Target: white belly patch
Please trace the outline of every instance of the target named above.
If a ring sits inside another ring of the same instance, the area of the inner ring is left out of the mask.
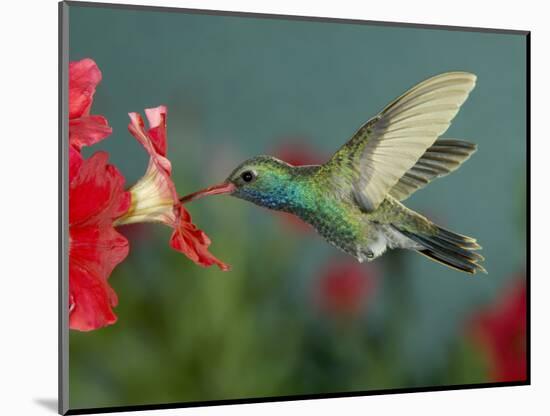
[[[383,254],[386,250],[388,246],[388,241],[385,235],[381,230],[377,234],[376,238],[371,241],[367,247],[358,247],[358,252],[357,257],[360,262],[367,261],[371,261],[377,258]]]
[[[414,249],[418,249],[422,247],[412,240],[398,232],[390,226],[380,226],[374,239],[365,247],[358,247],[357,252],[357,257],[360,262],[373,260],[384,254],[387,249],[399,248]]]

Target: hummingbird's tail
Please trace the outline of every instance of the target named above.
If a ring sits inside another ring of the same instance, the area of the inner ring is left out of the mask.
[[[411,232],[401,228],[394,226],[400,233],[412,240],[422,247],[416,251],[429,258],[450,267],[467,273],[474,274],[478,271],[488,274],[485,268],[479,263],[483,261],[484,257],[474,251],[482,249],[474,238],[458,234],[437,226],[435,233],[428,234]]]

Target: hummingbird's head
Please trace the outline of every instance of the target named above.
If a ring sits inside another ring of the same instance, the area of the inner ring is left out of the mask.
[[[183,203],[209,195],[224,194],[229,194],[235,197],[247,200],[256,204],[273,209],[281,209],[284,205],[289,203],[290,194],[289,189],[292,180],[295,175],[293,166],[276,158],[269,156],[257,156],[242,163],[236,168],[231,173],[224,182],[186,196],[180,199]]]

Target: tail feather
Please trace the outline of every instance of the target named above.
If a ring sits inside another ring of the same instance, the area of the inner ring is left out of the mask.
[[[437,262],[438,262],[456,270],[457,270],[471,274],[475,274],[478,270],[487,273],[485,269],[481,266],[477,264],[470,262],[464,261],[460,261],[455,258],[450,257],[443,254],[439,252],[435,252],[431,250],[427,249],[422,249],[417,252]]]
[[[437,237],[451,243],[455,243],[462,247],[472,250],[480,250],[482,247],[478,244],[474,238],[468,237],[448,230],[438,226],[438,233]]]
[[[427,234],[411,232],[399,227],[395,227],[400,233],[412,240],[422,247],[416,251],[427,257],[450,267],[467,273],[474,274],[479,271],[484,273],[488,273],[483,266],[479,263],[483,261],[484,257],[474,251],[481,249],[475,239],[455,233],[438,226],[434,234]]]

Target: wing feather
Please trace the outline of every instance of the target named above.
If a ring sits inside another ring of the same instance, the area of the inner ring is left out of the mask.
[[[473,154],[478,149],[475,144],[464,141],[449,139],[439,139],[427,150],[413,167],[404,174],[389,192],[391,196],[399,200],[404,200],[417,190],[422,188],[434,179],[444,176],[455,170]]]
[[[460,153],[454,161],[448,153],[438,157],[436,149],[417,164],[423,155],[446,130],[475,85],[476,75],[464,72],[450,72],[433,77],[415,86],[392,102],[376,116],[361,127],[345,146],[332,159],[342,160],[343,154],[350,158],[353,172],[353,191],[355,198],[366,211],[373,211],[397,184],[394,193],[401,196],[410,194],[412,188],[417,189],[429,182],[431,177],[449,172],[454,163],[460,164]],[[415,171],[409,172],[415,166]]]

